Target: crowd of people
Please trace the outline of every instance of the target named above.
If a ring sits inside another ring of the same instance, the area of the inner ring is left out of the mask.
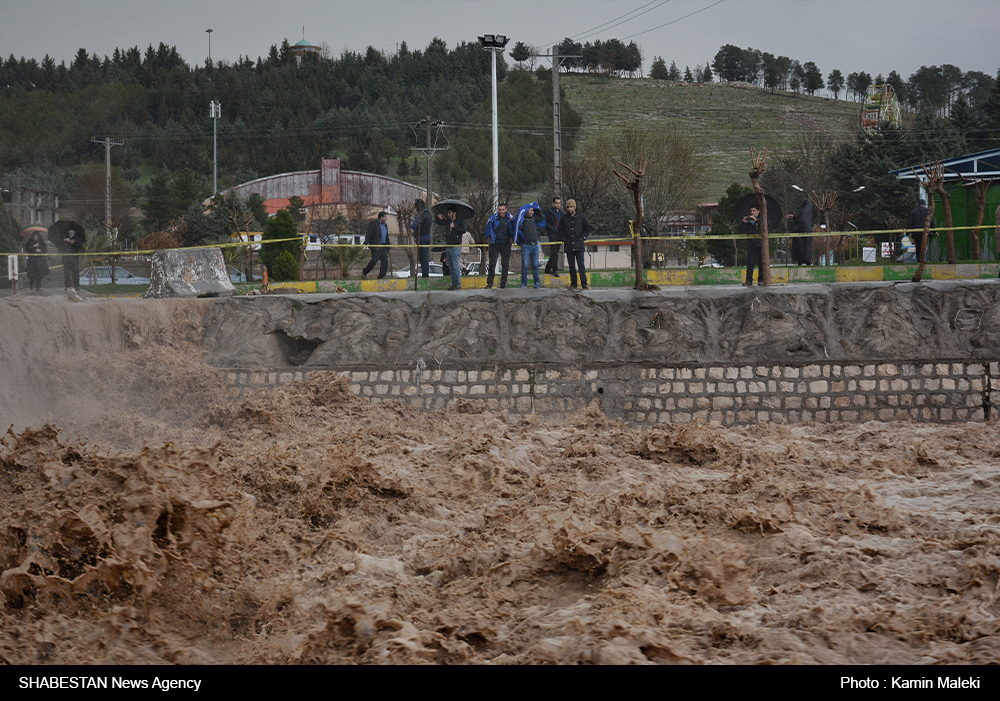
[[[521,254],[521,288],[526,289],[531,283],[536,290],[541,287],[542,235],[547,239],[548,257],[544,265],[545,273],[558,278],[561,249],[565,250],[569,272],[571,289],[589,289],[585,261],[586,239],[593,231],[585,214],[578,212],[575,200],[567,200],[565,214],[562,209],[562,199],[554,196],[549,210],[544,210],[537,201],[524,204],[515,214],[508,210],[507,203],[500,203],[485,224],[484,236],[488,259],[486,288],[493,289],[499,267],[499,289],[507,288],[512,250],[517,245]],[[416,215],[410,227],[418,244],[418,272],[421,277],[430,277],[430,253],[437,249],[432,246],[432,234],[436,226],[439,231],[438,241],[443,245],[442,263],[446,274],[451,276],[451,290],[461,290],[461,248],[468,243],[469,234],[458,205],[442,203],[435,217],[422,199],[416,199],[415,204]],[[362,271],[362,277],[367,276],[379,264],[379,279],[387,275],[389,242],[385,211],[381,211],[369,226],[364,244],[370,247],[371,259]]]

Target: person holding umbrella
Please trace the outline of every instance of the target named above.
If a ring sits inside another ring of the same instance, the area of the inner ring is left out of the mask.
[[[42,280],[49,272],[48,262],[41,254],[47,254],[47,245],[45,241],[46,229],[39,227],[31,227],[20,232],[27,237],[23,247],[24,252],[30,254],[37,254],[28,256],[26,266],[26,270],[29,282],[29,290],[41,291]]]
[[[451,290],[461,290],[461,247],[463,236],[466,232],[464,220],[458,217],[458,207],[449,204],[446,215],[448,222],[445,234],[446,254],[452,282]]]
[[[446,199],[436,204],[433,209],[436,219],[436,223],[442,232],[443,242],[445,244],[443,260],[447,266],[447,273],[451,275],[452,283],[450,290],[461,290],[461,251],[464,235],[468,232],[464,221],[475,216],[475,210],[465,202],[455,199]]]

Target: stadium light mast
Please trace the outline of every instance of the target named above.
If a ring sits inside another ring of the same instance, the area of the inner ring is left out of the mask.
[[[483,48],[491,52],[492,74],[492,127],[493,149],[493,208],[495,212],[499,204],[499,167],[498,144],[498,117],[497,94],[497,54],[502,53],[510,38],[504,35],[486,34],[478,38]]]

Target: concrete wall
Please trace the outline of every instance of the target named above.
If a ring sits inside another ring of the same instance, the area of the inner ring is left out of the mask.
[[[937,423],[997,420],[1000,407],[1000,369],[997,361],[972,363],[950,362],[849,364],[658,366],[628,364],[574,368],[496,366],[477,369],[336,370],[349,381],[352,393],[376,400],[400,400],[415,410],[443,409],[461,404],[465,407],[506,411],[512,414],[541,414],[558,421],[594,402],[607,416],[624,420],[634,425],[699,421],[727,425],[767,422],[852,422],[902,420]],[[316,370],[264,370],[228,369],[225,374],[230,397],[238,398],[303,379]]]

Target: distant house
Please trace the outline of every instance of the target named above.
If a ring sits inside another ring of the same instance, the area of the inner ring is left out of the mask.
[[[27,186],[23,184],[20,176],[12,176],[0,181],[0,197],[10,215],[24,227],[37,226],[48,226],[60,220],[65,214],[61,209],[61,200],[65,199],[60,193]]]
[[[977,180],[992,179],[999,180],[987,191],[985,214],[979,236],[981,258],[985,260],[995,259],[996,253],[995,229],[997,208],[1000,204],[1000,148],[955,157],[941,161],[945,189],[950,193],[953,224],[956,228],[975,226],[978,215],[975,188],[966,185],[962,178],[970,182]],[[958,260],[973,260],[973,246],[969,228],[954,232]],[[889,172],[900,180],[917,182],[918,178],[926,178],[922,169],[927,163],[912,166]],[[935,195],[935,218],[940,226],[944,222],[943,205],[939,196]],[[934,259],[936,242],[932,242],[930,256]],[[926,194],[920,186],[920,198],[926,198]]]
[[[291,53],[295,56],[297,64],[301,64],[304,57],[311,54],[314,55],[320,55],[322,51],[321,47],[313,45],[303,38],[303,39],[295,43],[290,49]]]

